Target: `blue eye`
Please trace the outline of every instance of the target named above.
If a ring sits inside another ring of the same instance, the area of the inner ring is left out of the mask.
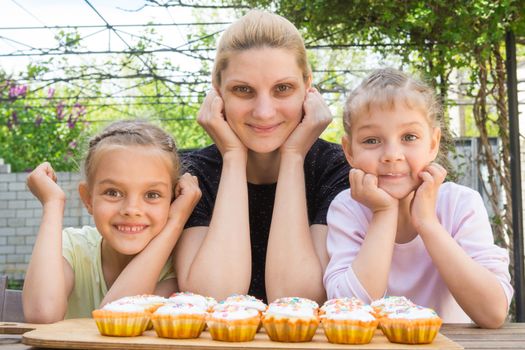
[[[415,135],[411,134],[408,134],[403,137],[404,142],[405,141],[415,141],[419,138]]]

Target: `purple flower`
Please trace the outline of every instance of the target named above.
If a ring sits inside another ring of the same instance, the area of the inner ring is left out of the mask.
[[[86,113],[86,107],[77,102],[74,106],[74,112],[77,117],[84,116]]]
[[[77,145],[77,142],[75,141],[71,141],[68,145],[70,149],[76,149]]]
[[[53,97],[55,93],[55,89],[51,87],[48,90],[47,96],[49,100],[50,99],[53,98]]]
[[[73,129],[74,128],[76,124],[77,118],[72,117],[71,113],[68,117],[67,124],[67,125],[69,129]]]
[[[40,115],[38,115],[35,119],[35,126],[39,127],[42,123],[43,121],[43,117]]]
[[[56,109],[56,116],[59,121],[63,120],[64,116],[64,109],[65,105],[64,105],[63,101],[60,101],[57,106]]]
[[[13,124],[14,125],[18,125],[19,121],[17,116],[17,112],[15,111],[13,111],[11,115],[12,120]]]
[[[20,97],[25,97],[25,96],[27,92],[27,86],[25,85],[12,85],[10,89],[9,90],[9,98],[12,99],[16,99]]]

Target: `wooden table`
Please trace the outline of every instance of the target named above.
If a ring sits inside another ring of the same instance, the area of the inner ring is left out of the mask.
[[[493,330],[489,329],[481,329],[472,325],[460,324],[444,324],[441,329],[441,333],[443,334],[466,349],[525,349],[525,323],[507,323],[500,329]],[[31,349],[35,350],[37,349],[23,344],[21,342],[22,335],[18,334],[0,334],[0,350],[24,350]],[[411,348],[408,344],[406,348]],[[352,345],[347,347],[351,349]]]
[[[482,329],[473,325],[459,324],[444,324],[441,329],[441,333],[467,349],[525,349],[525,323],[508,323],[499,329]]]

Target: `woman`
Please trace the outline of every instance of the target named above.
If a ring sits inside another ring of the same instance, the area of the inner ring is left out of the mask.
[[[311,85],[312,78],[302,37],[292,23],[277,15],[254,10],[229,26],[219,42],[212,78],[213,90],[206,96],[197,119],[216,144],[185,156],[184,162],[190,172],[198,177],[203,194],[176,247],[175,266],[180,290],[186,290],[221,299],[233,293],[250,294],[268,301],[284,296],[299,296],[321,301],[326,298],[322,282],[323,273],[328,261],[326,250],[326,212],[333,197],[348,185],[348,167],[340,146],[317,139],[331,120],[331,115],[321,96]]]

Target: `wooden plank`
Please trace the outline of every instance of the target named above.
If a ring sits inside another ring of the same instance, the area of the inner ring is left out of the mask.
[[[30,324],[26,323],[6,322],[0,322],[0,334],[21,334],[34,330],[38,327],[43,325]]]
[[[524,343],[521,341],[514,341],[502,342],[498,341],[494,342],[482,341],[477,341],[471,340],[473,341],[466,341],[461,342],[465,350],[474,350],[479,349],[477,350],[490,349],[517,349],[524,350]]]
[[[138,337],[109,337],[100,335],[93,319],[71,319],[48,325],[42,326],[35,330],[24,334],[22,340],[24,344],[39,347],[65,348],[72,349],[150,349],[155,350],[176,349],[209,350],[234,349],[271,349],[284,350],[293,349],[297,350],[316,349],[349,349],[348,345],[329,344],[321,329],[317,333],[312,342],[300,343],[281,343],[271,341],[264,332],[258,333],[254,341],[241,343],[213,341],[207,331],[203,332],[200,338],[184,340],[167,339],[157,337],[154,331],[148,331]],[[390,343],[378,329],[370,344],[360,345],[352,345],[352,349],[406,349],[408,345]],[[432,344],[418,345],[410,345],[410,349],[462,349],[462,347],[442,334],[438,335]]]

